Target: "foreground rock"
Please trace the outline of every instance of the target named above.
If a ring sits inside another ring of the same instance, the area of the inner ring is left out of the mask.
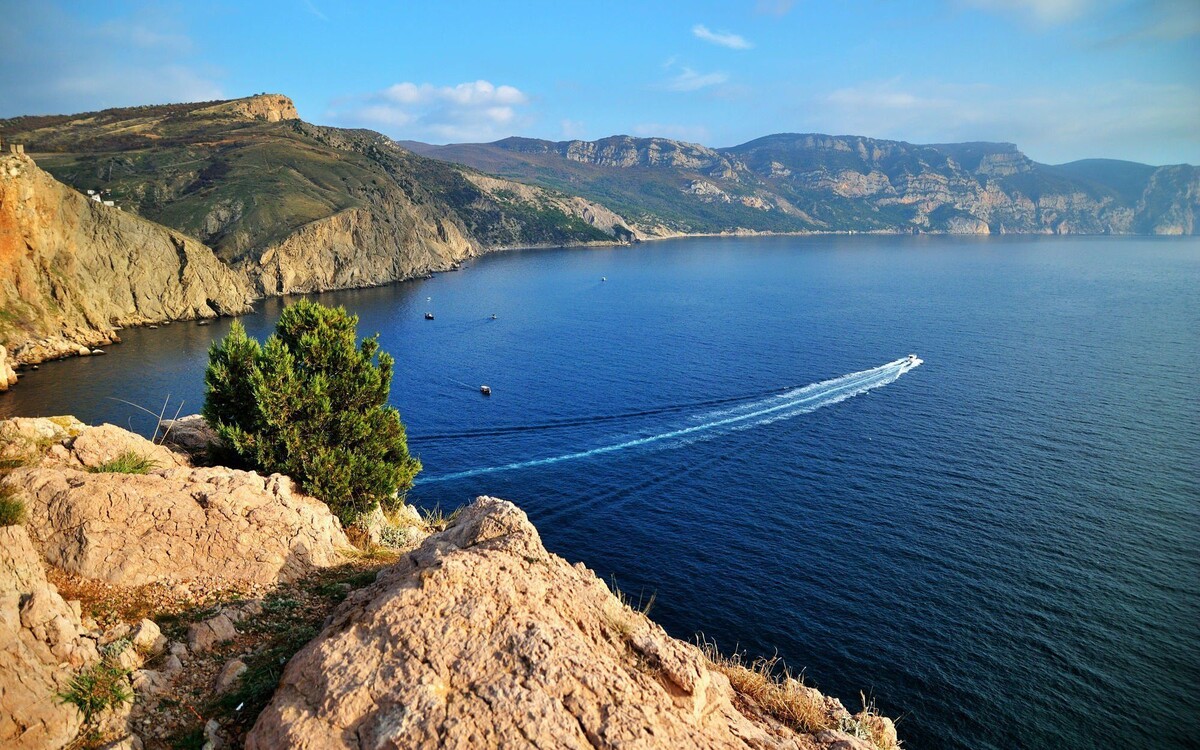
[[[115,426],[86,427],[69,418],[8,420],[0,423],[0,432],[11,446],[24,439],[24,452],[37,451],[31,465],[17,469],[2,481],[18,490],[26,503],[29,533],[47,562],[73,574],[110,583],[129,585],[199,579],[232,582],[268,583],[298,578],[312,569],[342,562],[341,550],[351,546],[338,521],[325,504],[300,492],[290,478],[222,468],[192,468],[184,457]],[[106,473],[95,470],[127,453],[150,460],[153,468],[144,474]]]
[[[859,741],[835,730],[803,735],[764,718],[752,720],[737,709],[734,690],[694,646],[672,639],[659,626],[618,601],[592,572],[548,553],[523,512],[505,501],[481,497],[455,524],[379,575],[375,584],[352,595],[331,618],[323,632],[290,661],[275,696],[247,738],[247,748],[474,748],[478,747],[649,748],[774,748],[863,747]]]
[[[82,723],[82,714],[73,706],[64,704],[56,697],[66,689],[76,669],[99,660],[96,644],[82,629],[79,610],[69,605],[47,581],[39,556],[23,527],[0,527],[0,747],[18,749],[61,748],[75,737]]]

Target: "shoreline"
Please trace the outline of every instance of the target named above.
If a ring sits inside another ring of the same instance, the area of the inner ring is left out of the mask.
[[[61,335],[27,339],[15,349],[0,343],[0,382],[12,373],[8,387],[0,387],[0,393],[18,386],[23,373],[43,363],[93,355],[99,346],[119,345],[121,341],[118,331],[128,328],[144,328],[191,322],[203,325],[221,318],[235,318],[255,311],[258,303],[266,299],[358,289],[378,288],[394,284],[431,279],[434,275],[462,270],[467,262],[489,255],[513,251],[633,247],[643,243],[707,238],[795,237],[866,236],[884,237],[917,236],[970,238],[1019,237],[1119,237],[1175,237],[1171,235],[1149,235],[1117,233],[1091,234],[1080,233],[1056,234],[1048,232],[992,233],[911,232],[896,230],[813,230],[786,232],[739,229],[725,232],[705,232],[644,236],[631,241],[618,240],[568,243],[545,243],[489,247],[443,269],[424,269],[409,276],[380,282],[259,296],[252,300],[249,309],[240,313],[220,314],[210,317],[188,317],[118,322],[107,330],[68,332]]]

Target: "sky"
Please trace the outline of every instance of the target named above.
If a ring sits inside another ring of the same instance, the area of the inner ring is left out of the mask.
[[[777,132],[850,134],[925,143],[983,140],[1015,143],[1035,160],[1049,164],[1102,156],[1156,164],[1200,163],[1200,0],[742,0],[675,2],[443,2],[296,0],[170,3],[0,0],[0,118],[29,114],[73,113],[110,107],[239,97],[266,91],[291,96],[304,120],[325,125],[372,128],[395,138],[437,143],[490,141],[513,135],[562,140],[623,134],[666,137],[725,147]]]

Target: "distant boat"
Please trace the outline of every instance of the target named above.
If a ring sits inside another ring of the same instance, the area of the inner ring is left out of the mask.
[[[429,320],[434,320],[434,316],[432,312],[426,312],[424,315],[424,319]]]
[[[607,280],[607,277],[602,277],[601,281],[604,282],[608,281]]]
[[[491,396],[491,387],[485,384],[480,386],[480,393],[486,396]]]
[[[495,320],[497,319],[497,315],[496,314],[492,314],[491,316],[491,320]]]

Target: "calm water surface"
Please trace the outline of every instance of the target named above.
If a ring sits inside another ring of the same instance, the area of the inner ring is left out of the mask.
[[[681,639],[702,632],[725,648],[775,654],[856,710],[861,689],[899,722],[907,746],[921,748],[1194,747],[1200,729],[1200,455],[1200,242],[1194,239],[851,237],[681,240],[620,249],[521,252],[485,258],[465,271],[386,288],[321,295],[352,310],[398,360],[393,395],[426,471],[410,497],[422,505],[456,506],[482,493],[516,500],[529,514],[551,550],[615,579],[625,592],[657,592],[654,617]],[[157,410],[168,395],[188,413],[199,409],[207,345],[229,328],[224,322],[127,331],[108,356],[46,364],[0,400],[0,415],[72,414],[148,430],[149,421],[118,398]],[[270,331],[282,303],[274,299],[243,321],[260,338]],[[926,361],[908,373],[884,366],[912,352]],[[799,392],[798,386],[859,374]]]

